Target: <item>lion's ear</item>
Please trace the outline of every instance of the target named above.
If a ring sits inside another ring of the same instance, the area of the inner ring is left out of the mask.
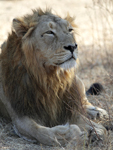
[[[13,24],[13,29],[14,29],[16,34],[17,34],[18,37],[23,37],[26,33],[28,29],[27,27],[23,21],[19,19],[13,19],[13,23],[12,26]]]

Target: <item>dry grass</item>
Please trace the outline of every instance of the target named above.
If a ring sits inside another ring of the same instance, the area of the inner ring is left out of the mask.
[[[78,18],[78,26],[80,22],[80,36],[76,37],[79,45],[80,66],[78,74],[82,79],[85,84],[86,89],[94,82],[98,82],[102,83],[106,91],[99,96],[92,96],[88,99],[95,105],[106,109],[109,113],[111,119],[113,116],[113,36],[113,0],[94,0],[90,1],[90,3],[86,5],[84,0],[84,3],[81,1],[75,4],[75,1],[71,0],[70,2],[66,1],[65,2],[61,1],[57,1],[49,2],[48,3],[43,0],[40,5],[42,8],[44,4],[53,5],[54,10],[62,15],[63,12],[70,11],[70,13],[74,15],[77,9]],[[37,150],[57,150],[64,149],[61,147],[51,147],[39,145],[25,141],[15,135],[11,123],[8,123],[2,119],[0,119],[0,150],[31,150],[29,149]],[[90,144],[87,148],[83,143],[76,147],[69,144],[65,149],[66,150],[84,149],[93,150],[100,150],[98,149],[107,150],[113,150],[113,132],[109,131],[107,136],[106,141],[101,147],[97,146],[98,147],[94,147]],[[18,7],[22,6],[22,9],[26,12],[28,11],[27,6],[31,6],[30,8],[36,7],[35,6],[36,1],[34,0],[33,1],[29,0],[29,2],[25,0],[21,2],[4,2],[4,11],[7,7],[10,15],[14,16],[15,9],[11,7]],[[3,24],[0,22],[1,31],[0,36],[0,42],[2,43],[7,36],[7,31],[9,31],[10,26],[10,22],[12,18],[11,16],[8,16],[8,12],[6,12],[6,18],[2,18]],[[77,7],[83,8],[80,15],[78,12],[80,9]],[[59,3],[63,10],[61,11],[59,8]],[[62,6],[66,6],[69,5],[70,7],[66,9],[66,8]],[[7,27],[3,27],[5,23],[7,23]],[[17,8],[18,16],[19,14],[19,9]],[[1,14],[5,13],[2,10]],[[2,3],[1,2],[0,7],[2,7]],[[73,8],[76,7],[76,10]],[[86,8],[83,7],[86,6]]]
[[[106,124],[109,126],[109,125],[113,127],[113,77],[113,36],[112,38],[113,32],[113,1],[111,0],[102,0],[100,1],[92,0],[93,4],[91,7],[87,6],[86,7],[87,11],[87,15],[89,16],[91,22],[90,27],[90,31],[92,35],[92,37],[87,37],[87,39],[91,44],[84,47],[85,43],[79,48],[81,48],[80,57],[81,63],[79,72],[81,77],[86,85],[86,90],[90,85],[90,84],[95,82],[99,82],[103,84],[106,91],[99,96],[97,96],[89,97],[89,99],[92,103],[93,104],[99,107],[104,108],[109,112],[110,119],[110,123]],[[112,150],[113,148],[113,132],[109,130],[106,140],[106,145],[105,142],[102,148],[101,146],[101,149],[106,150]]]

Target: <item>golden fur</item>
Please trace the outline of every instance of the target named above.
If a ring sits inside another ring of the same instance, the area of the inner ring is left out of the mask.
[[[91,126],[86,123],[88,120],[84,123],[83,115],[83,108],[85,108],[89,114],[95,117],[95,114],[91,111],[94,110],[98,113],[98,109],[91,105],[88,101],[85,95],[85,91],[84,86],[82,82],[76,75],[76,67],[78,54],[76,42],[73,31],[73,28],[77,26],[74,23],[74,19],[68,15],[67,17],[63,19],[60,17],[52,14],[50,10],[42,11],[41,9],[33,10],[33,13],[31,15],[27,15],[21,18],[13,19],[13,30],[9,35],[7,41],[2,45],[1,62],[1,76],[2,80],[1,89],[1,101],[5,106],[12,120],[15,127],[15,130],[19,136],[28,137],[26,138],[34,139],[40,142],[48,145],[52,145],[60,143],[63,144],[67,141],[63,140],[65,139],[68,141],[72,140],[75,136],[79,138],[82,133],[81,129],[86,128],[90,130]],[[99,134],[106,130],[103,127],[92,122],[96,128],[103,130]],[[70,127],[64,126],[63,125],[67,123],[75,125],[70,125]]]

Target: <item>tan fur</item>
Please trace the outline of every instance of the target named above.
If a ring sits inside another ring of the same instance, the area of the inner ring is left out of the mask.
[[[88,131],[92,128],[92,124],[94,125],[99,135],[103,136],[105,131],[104,127],[88,120],[82,114],[86,114],[85,109],[95,117],[98,110],[89,103],[85,95],[85,90],[84,86],[82,82],[76,75],[76,67],[78,59],[78,52],[76,46],[76,42],[74,34],[71,30],[76,26],[74,23],[74,19],[68,15],[64,20],[62,18],[53,14],[52,14],[50,10],[42,11],[41,9],[33,10],[33,12],[31,15],[27,15],[21,18],[13,19],[13,31],[9,35],[7,41],[2,45],[1,62],[1,80],[0,88],[1,102],[6,108],[14,125],[15,130],[18,135],[30,139],[34,139],[44,144],[50,145],[59,144],[57,145],[64,144],[68,141],[79,138],[82,133],[82,131],[85,127]],[[0,109],[3,116],[5,117],[3,109]],[[91,113],[94,108],[96,113]],[[71,125],[64,125],[68,122]],[[88,109],[91,105],[93,108]]]

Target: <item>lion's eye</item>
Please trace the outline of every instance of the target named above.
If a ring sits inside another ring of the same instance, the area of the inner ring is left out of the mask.
[[[71,28],[70,27],[69,32],[72,32],[74,30]]]
[[[51,34],[55,35],[53,31],[47,31],[46,34]]]
[[[46,34],[50,35],[54,35],[56,34],[52,31],[51,30],[47,31],[40,36],[42,37]]]

